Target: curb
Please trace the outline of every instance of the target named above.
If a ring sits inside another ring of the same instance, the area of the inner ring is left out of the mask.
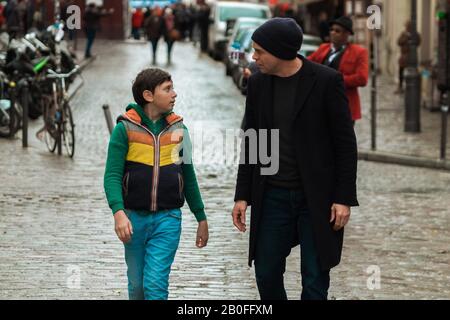
[[[87,59],[81,60],[83,61],[79,64],[80,68],[80,72],[81,71],[87,67],[89,65],[96,59],[96,56],[91,56],[93,57]]]
[[[418,157],[388,153],[381,152],[377,151],[359,150],[358,153],[358,160],[377,162],[391,164],[432,169],[439,170],[445,170],[450,171],[450,160],[445,160],[428,158]]]
[[[79,64],[80,68],[80,71],[82,71],[93,62],[96,58],[96,56],[92,56],[91,58],[85,59]],[[79,89],[83,86],[84,82],[83,79],[78,86],[78,87],[73,90],[69,90],[69,101],[75,96]]]

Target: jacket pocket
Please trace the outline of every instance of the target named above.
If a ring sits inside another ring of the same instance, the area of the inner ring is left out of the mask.
[[[123,193],[124,197],[127,197],[128,195],[129,179],[129,177],[130,175],[128,171],[124,176],[123,179],[123,183],[122,187],[123,189]]]

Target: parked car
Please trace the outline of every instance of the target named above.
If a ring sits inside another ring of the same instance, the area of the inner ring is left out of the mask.
[[[231,31],[231,36],[229,40],[225,51],[224,58],[224,62],[226,71],[226,75],[231,75],[236,64],[230,58],[231,54],[236,52],[243,48],[243,42],[245,39],[246,30],[250,29],[254,29],[258,27],[268,19],[254,18],[245,17],[241,17],[237,18],[233,28]]]
[[[254,50],[252,44],[253,43],[251,38],[253,34],[257,27],[247,28],[241,33],[237,43],[239,46],[239,57],[236,59],[230,59],[230,64],[229,66],[230,70],[230,74],[235,83],[239,88],[239,82],[243,72],[243,68],[248,66],[251,62],[255,61],[252,58]]]
[[[316,36],[305,34],[303,37],[303,41],[302,46],[299,52],[302,55],[306,57],[310,55],[317,50],[322,43],[322,42],[321,38]]]
[[[208,51],[213,58],[220,60],[224,58],[225,49],[231,35],[229,33],[230,26],[240,17],[249,17],[265,19],[271,18],[271,12],[268,5],[250,3],[227,1],[219,1],[211,4],[211,9],[210,18]],[[229,28],[227,29],[227,23]]]

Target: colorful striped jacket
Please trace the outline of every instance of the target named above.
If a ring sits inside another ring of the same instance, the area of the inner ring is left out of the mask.
[[[125,165],[122,190],[125,208],[137,210],[144,210],[157,211],[182,207],[184,203],[182,164],[181,158],[184,127],[181,117],[173,113],[169,114],[166,118],[167,125],[157,136],[141,124],[141,118],[135,109],[131,109],[117,119],[125,125],[128,138],[128,150]]]

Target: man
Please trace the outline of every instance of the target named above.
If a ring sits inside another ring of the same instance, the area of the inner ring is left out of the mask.
[[[6,19],[6,22],[7,30],[11,37],[15,37],[20,35],[18,34],[21,30],[21,18],[19,12],[18,1],[16,0],[10,0],[6,5],[4,11],[4,15]]]
[[[340,17],[330,23],[330,39],[331,43],[326,43],[321,45],[318,50],[308,57],[309,60],[325,65],[339,71],[343,76],[346,95],[349,101],[349,105],[352,117],[353,123],[357,120],[361,119],[361,105],[358,91],[358,87],[363,87],[367,85],[369,73],[368,54],[367,50],[360,46],[349,42],[350,36],[354,34],[353,29],[353,24],[351,19],[347,17]]]
[[[197,22],[200,30],[200,46],[201,52],[207,52],[208,48],[208,33],[210,22],[210,17],[209,19],[211,9],[209,5],[204,1],[206,0],[199,0],[197,1],[198,9],[197,14],[198,14],[197,18]]]
[[[319,26],[318,26],[320,37],[321,38],[323,42],[329,42],[330,40],[330,32],[329,28],[328,15],[326,11],[321,11],[319,15]]]
[[[332,69],[314,63],[296,54],[302,45],[303,35],[301,28],[291,18],[272,18],[256,29],[252,37],[255,52],[253,57],[260,71],[249,77],[245,116],[245,130],[255,130],[260,148],[267,147],[273,157],[279,156],[279,169],[274,175],[266,176],[264,159],[258,159],[256,164],[241,162],[238,172],[234,206],[232,216],[234,225],[242,232],[246,232],[246,208],[251,204],[249,266],[254,259],[257,286],[262,300],[286,299],[283,277],[287,257],[292,247],[300,243],[301,249],[302,299],[327,299],[330,278],[329,271],[340,262],[343,239],[343,228],[350,218],[350,206],[357,206],[356,189],[357,150],[355,137],[341,75]],[[279,130],[279,148],[265,144],[262,132],[268,129],[269,135],[274,133],[273,129]],[[243,146],[248,154],[250,141],[244,138]]]
[[[393,93],[400,94],[404,92],[403,86],[404,78],[404,71],[408,65],[408,61],[410,45],[409,43],[412,38],[412,24],[410,20],[405,23],[405,29],[400,35],[397,41],[397,44],[400,48],[400,56],[398,61],[399,69],[399,82],[397,90]],[[421,39],[420,34],[417,33],[418,41],[418,46],[420,45]]]
[[[84,16],[84,24],[86,36],[87,38],[85,54],[85,59],[91,58],[91,49],[95,39],[97,31],[100,29],[100,19],[105,16],[111,15],[115,11],[111,7],[108,12],[104,9],[101,10],[94,2],[90,2],[87,7]]]

